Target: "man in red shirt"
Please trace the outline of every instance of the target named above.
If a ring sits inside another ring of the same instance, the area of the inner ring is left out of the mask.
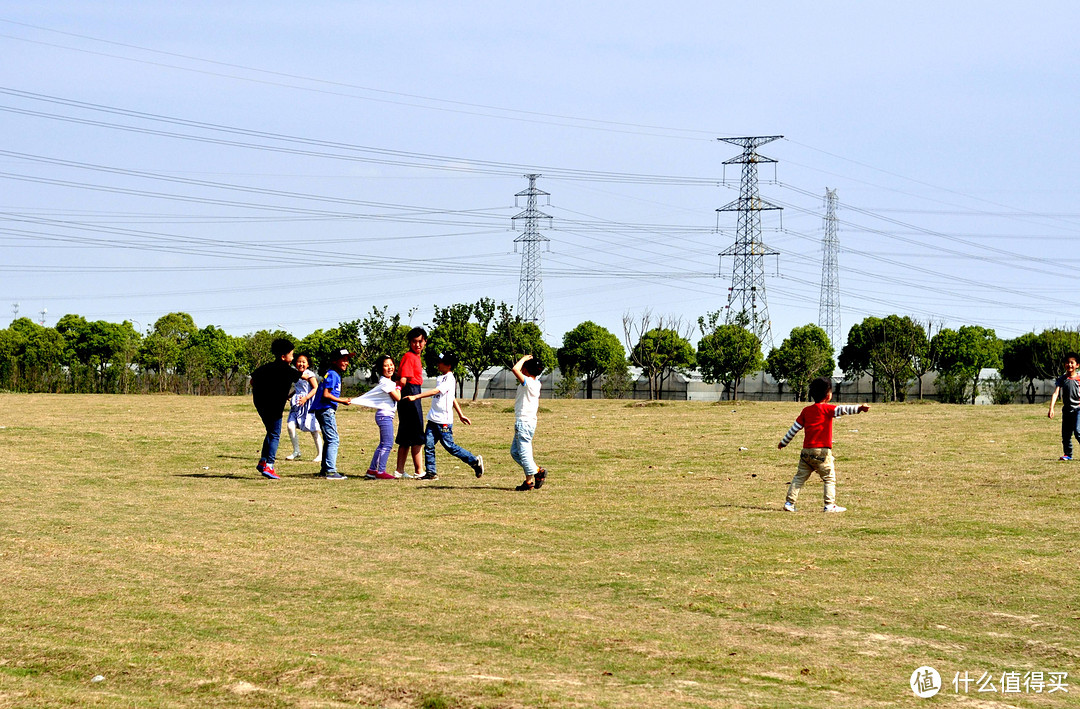
[[[832,450],[832,421],[836,417],[869,411],[869,405],[833,405],[828,403],[832,397],[832,384],[830,379],[822,377],[810,382],[809,393],[816,403],[804,408],[778,446],[781,450],[789,443],[799,430],[805,429],[804,442],[797,471],[789,487],[784,507],[784,511],[793,512],[802,486],[813,472],[817,472],[824,482],[824,512],[842,513],[847,509],[835,504],[836,482]]]
[[[424,473],[422,465],[422,453],[425,443],[425,425],[421,400],[409,401],[406,396],[420,393],[424,375],[423,363],[420,356],[426,346],[427,334],[422,327],[414,327],[407,335],[409,350],[403,356],[397,370],[398,382],[401,386],[401,400],[397,408],[399,419],[399,426],[396,441],[399,446],[398,450],[396,471],[404,477],[421,477]],[[414,475],[404,473],[404,465],[411,452],[414,468]]]

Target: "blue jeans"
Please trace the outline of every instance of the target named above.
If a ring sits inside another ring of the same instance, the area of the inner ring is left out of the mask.
[[[425,432],[425,473],[432,475],[436,474],[435,448],[436,442],[441,442],[446,451],[471,466],[475,466],[478,462],[478,458],[468,451],[456,445],[453,439],[452,424],[438,424],[428,420]]]
[[[1072,458],[1073,448],[1073,437],[1080,441],[1080,411],[1072,411],[1068,412],[1063,410],[1061,414],[1063,454]]]
[[[268,417],[262,417],[266,432],[261,452],[261,460],[265,461],[272,467],[276,459],[277,450],[279,446],[282,417],[279,416],[275,419]]]
[[[394,414],[386,413],[378,410],[374,416],[380,432],[380,441],[375,450],[368,471],[385,472],[388,459],[394,445],[394,434],[393,430]]]
[[[319,423],[324,437],[324,444],[321,468],[321,474],[336,472],[336,460],[339,444],[339,438],[336,426],[336,411],[332,409],[325,409],[313,412]]]
[[[526,476],[535,475],[538,469],[533,457],[532,442],[536,426],[535,422],[515,421],[515,433],[510,451],[511,456],[523,469]]]

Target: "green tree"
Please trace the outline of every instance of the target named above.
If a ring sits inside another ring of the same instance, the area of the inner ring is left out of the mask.
[[[994,330],[980,326],[968,325],[955,330],[944,328],[932,338],[931,347],[935,350],[939,374],[967,382],[970,388],[970,401],[973,405],[977,396],[980,371],[985,368],[1000,368],[1002,364],[1002,341],[997,338]]]
[[[605,328],[591,321],[585,321],[564,334],[562,344],[556,353],[559,368],[565,378],[573,376],[584,376],[587,400],[593,398],[594,384],[601,376],[625,376],[628,367],[624,349],[618,337]]]
[[[25,317],[16,319],[8,328],[16,334],[14,340],[16,347],[17,366],[23,391],[57,392],[63,383],[63,369],[66,344],[62,335],[55,329],[42,326]]]
[[[197,329],[191,315],[180,311],[163,316],[156,321],[148,334],[143,340],[139,350],[139,361],[143,368],[156,372],[158,383],[158,391],[165,391],[168,387],[178,391],[179,384],[180,366],[182,352]]]
[[[556,365],[555,351],[544,341],[542,332],[534,322],[527,322],[512,313],[512,308],[504,303],[499,303],[492,330],[488,338],[487,345],[494,366],[510,369],[523,354],[530,354],[539,361],[545,371],[553,369]]]
[[[360,331],[362,342],[357,358],[357,365],[366,369],[373,367],[376,359],[382,355],[390,356],[396,364],[400,361],[407,349],[406,335],[410,327],[401,323],[401,314],[388,315],[388,306],[378,308],[373,306],[370,313],[360,322]],[[410,318],[414,312],[410,311]]]
[[[870,316],[850,329],[846,343],[840,354],[839,365],[849,379],[865,373],[871,374],[876,385],[881,384],[887,400],[896,401],[903,400],[909,383],[916,375],[915,360],[927,345],[923,326],[908,316],[891,315],[883,319]]]
[[[695,350],[689,341],[672,328],[654,328],[644,333],[633,349],[631,359],[643,369],[649,381],[651,399],[658,399],[662,398],[664,384],[671,375],[677,372],[686,373],[695,368],[696,360]]]
[[[478,357],[483,358],[482,350],[483,346],[479,326],[471,321],[473,310],[472,304],[459,303],[444,307],[434,306],[434,315],[425,355],[426,372],[430,376],[438,375],[437,365],[439,354],[452,351],[460,361],[453,371],[459,386],[459,392],[464,392],[464,382],[472,377],[469,364],[471,359]]]
[[[190,385],[199,393],[208,393],[215,389],[215,380],[219,382],[225,394],[232,394],[233,383],[240,368],[239,350],[243,341],[229,335],[219,328],[209,325],[194,334],[183,353],[183,366]]]
[[[831,377],[835,368],[835,363],[832,356],[832,346],[825,331],[817,325],[809,324],[804,326],[794,328],[778,349],[773,349],[768,356],[765,369],[775,379],[789,384],[798,401],[806,400],[810,382],[817,377]]]
[[[20,352],[25,348],[26,338],[19,332],[10,328],[0,330],[0,390],[19,390],[19,362]]]
[[[720,324],[720,312],[716,311],[698,319],[698,324],[702,337],[698,342],[697,364],[705,383],[722,383],[732,400],[737,400],[739,386],[743,379],[761,370],[765,363],[761,350],[761,341],[756,335],[745,327],[745,323]]]
[[[1001,376],[1007,380],[1021,383],[1027,381],[1024,391],[1029,403],[1034,403],[1036,393],[1034,380],[1053,379],[1063,371],[1064,358],[1070,353],[1080,353],[1080,333],[1074,330],[1048,329],[1039,334],[1027,333],[1003,343]]]

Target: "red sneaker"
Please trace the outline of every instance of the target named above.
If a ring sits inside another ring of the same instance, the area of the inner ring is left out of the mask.
[[[263,466],[262,471],[260,471],[263,476],[270,479],[279,480],[280,476],[276,474],[272,465],[267,464]]]
[[[391,473],[384,471],[380,471],[375,473],[374,477],[377,479],[388,480],[393,480],[397,478]]]

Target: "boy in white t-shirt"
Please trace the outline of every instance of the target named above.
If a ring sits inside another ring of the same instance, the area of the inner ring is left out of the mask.
[[[482,456],[476,456],[454,443],[452,427],[454,411],[465,425],[471,425],[471,420],[463,414],[456,400],[456,380],[452,371],[458,363],[458,359],[453,353],[439,353],[436,364],[440,374],[436,382],[436,388],[402,398],[411,401],[433,396],[425,431],[425,474],[419,479],[426,480],[437,480],[435,453],[436,442],[441,442],[446,451],[468,464],[474,471],[477,479],[484,474],[484,465]]]
[[[533,457],[532,441],[535,434],[541,387],[541,383],[538,378],[543,368],[539,361],[529,355],[525,355],[512,367],[512,372],[519,382],[515,403],[515,432],[510,452],[512,458],[524,469],[525,481],[514,489],[518,491],[526,491],[541,488],[546,478],[546,469],[537,467]]]

